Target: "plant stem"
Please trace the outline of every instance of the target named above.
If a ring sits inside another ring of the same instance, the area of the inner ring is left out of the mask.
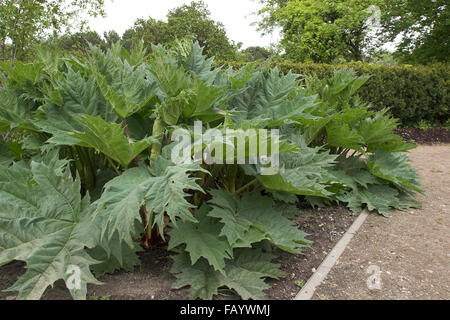
[[[147,240],[148,240],[150,244],[150,242],[152,238],[152,231],[153,221],[154,213],[152,210],[148,216],[148,222],[146,228],[146,232]],[[146,209],[145,210],[146,212]]]
[[[125,118],[122,119],[122,124],[125,131],[126,136],[129,140],[131,137],[130,132]],[[135,159],[136,164],[139,168],[139,157],[138,155]]]
[[[107,159],[109,163],[117,174],[118,174],[120,177],[121,173],[118,168],[114,163],[113,160],[108,157],[107,158]]]
[[[157,139],[158,139],[159,143],[154,143],[152,146],[151,154],[150,159],[152,160],[156,160],[160,155],[162,150],[162,146],[165,128],[165,126],[164,121],[160,118],[162,117],[158,117],[155,121],[153,127],[152,135]]]
[[[174,248],[173,248],[168,251],[171,251],[175,253],[182,254],[184,251]]]
[[[247,184],[240,188],[232,194],[233,196],[237,195],[241,193],[247,189],[251,186],[258,182],[258,179],[255,179],[253,180]]]

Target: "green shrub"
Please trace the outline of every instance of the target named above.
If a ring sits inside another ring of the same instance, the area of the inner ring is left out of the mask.
[[[26,262],[27,270],[9,290],[19,292],[18,299],[39,299],[48,287],[62,278],[75,299],[86,299],[87,283],[100,284],[94,277],[120,269],[132,271],[140,262],[137,252],[160,245],[176,253],[171,271],[177,278],[173,288],[190,287],[190,298],[211,299],[226,287],[246,299],[263,299],[269,286],[264,279],[286,276],[273,261],[272,246],[293,254],[299,254],[311,244],[306,235],[289,218],[299,198],[316,206],[339,201],[357,213],[365,208],[389,216],[393,209],[406,209],[417,204],[413,199],[415,192],[421,192],[417,175],[403,152],[415,147],[393,133],[398,123],[383,111],[373,111],[354,94],[368,80],[348,70],[334,71],[323,91],[315,92],[313,86],[304,88],[294,73],[282,74],[279,69],[251,64],[237,71],[212,68],[212,60],[205,57],[199,44],[184,44],[175,48],[154,47],[150,57],[141,45],[129,52],[116,44],[107,53],[93,47],[87,58],[62,57],[53,53],[41,54],[39,61],[32,64],[0,65],[5,75],[0,90],[0,266],[17,260]],[[236,129],[236,135],[226,140],[200,143],[187,149],[183,159],[191,159],[214,145],[216,162],[175,161],[171,154],[180,145],[175,137],[181,129],[189,138],[198,135],[199,119],[203,124],[200,130],[215,129],[221,133]],[[252,150],[247,129],[260,129],[259,134],[268,134],[268,129],[278,129],[281,135],[269,135],[269,139],[252,139],[252,144],[259,152]],[[266,162],[279,155],[279,170],[267,171]],[[230,156],[217,152],[225,146],[231,147],[231,164],[223,164]],[[248,142],[239,158],[234,153],[238,148],[237,140]],[[80,278],[77,287],[73,282],[78,267]],[[270,157],[264,149],[270,139]],[[259,157],[267,161],[247,161]],[[273,146],[278,142],[279,152]]]
[[[412,66],[408,65],[392,66],[356,62],[354,63],[334,65],[324,64],[296,63],[277,63],[278,68],[285,73],[290,72],[306,76],[316,75],[320,79],[329,79],[335,70],[344,69],[354,69],[358,75],[366,75],[371,77],[358,93],[362,100],[371,103],[376,110],[381,110],[388,108],[394,117],[400,119],[402,126],[413,126],[421,121],[425,121],[435,124],[444,124],[449,118],[449,87],[450,69],[448,65],[440,64],[429,66]],[[216,66],[224,65],[239,68],[245,64],[236,62],[221,62],[217,61]]]

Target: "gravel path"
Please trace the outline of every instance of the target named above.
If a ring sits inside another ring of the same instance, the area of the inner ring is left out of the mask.
[[[337,264],[316,292],[313,299],[384,299],[392,300],[401,299],[450,299],[450,146],[421,146],[409,153],[413,163],[421,177],[421,182],[426,193],[417,197],[422,203],[422,209],[395,213],[393,217],[388,219],[377,215],[371,215],[355,236]]]

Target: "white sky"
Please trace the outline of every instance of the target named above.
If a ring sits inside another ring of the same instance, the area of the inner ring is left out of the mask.
[[[244,48],[251,46],[261,46],[266,47],[278,41],[280,36],[277,32],[272,35],[262,37],[260,33],[256,30],[256,26],[250,25],[258,19],[254,13],[262,6],[255,0],[204,0],[210,10],[213,19],[224,24],[229,38],[237,43],[242,42]],[[192,0],[112,0],[107,0],[105,6],[107,18],[91,18],[89,25],[91,29],[103,34],[103,31],[114,30],[121,36],[126,29],[131,27],[136,19],[152,17],[153,19],[164,20],[169,10],[179,6],[185,3],[189,4]]]

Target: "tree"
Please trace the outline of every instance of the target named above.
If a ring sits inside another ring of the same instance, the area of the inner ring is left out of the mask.
[[[167,22],[162,21],[149,18],[148,20],[140,19],[135,22],[134,27],[126,31],[122,37],[125,47],[130,49],[135,41],[142,39],[148,48],[151,49],[151,44],[171,44],[177,39],[188,38],[192,38],[198,41],[200,45],[204,47],[205,53],[209,56],[214,56],[219,59],[234,59],[237,51],[236,47],[227,36],[224,25],[211,19],[211,14],[206,5],[202,0],[196,2],[192,2],[188,5],[183,5],[170,11],[167,16]]]
[[[122,37],[124,47],[131,51],[134,43],[142,40],[147,47],[148,50],[151,50],[151,44],[163,44],[171,42],[171,36],[169,32],[168,26],[166,22],[160,20],[156,20],[152,18],[148,18],[147,20],[141,19],[136,20],[133,27],[125,31]]]
[[[251,47],[249,47],[245,49],[240,51],[240,53],[243,57],[242,61],[248,62],[260,60],[266,60],[273,54],[269,50],[263,47],[255,46]]]
[[[168,26],[172,35],[180,37],[194,36],[197,41],[203,46],[207,55],[211,56],[215,56],[219,59],[230,59],[234,57],[235,52],[235,48],[227,36],[225,28],[223,24],[215,21],[211,18],[211,14],[207,7],[203,1],[196,1],[198,2],[193,2],[189,5],[184,5],[169,12],[168,17]]]
[[[103,36],[105,40],[107,48],[111,48],[112,45],[120,41],[121,39],[119,35],[116,31],[112,30],[111,31],[105,32],[104,32]]]
[[[34,42],[40,38],[47,32],[51,30],[58,32],[64,28],[69,29],[73,28],[72,26],[82,27],[86,22],[79,17],[86,16],[91,16],[104,15],[103,7],[104,5],[104,0],[71,0],[70,2],[46,0],[0,0],[0,39],[2,60],[10,60],[13,65],[16,58],[25,58],[27,49],[31,47]]]
[[[88,31],[84,32],[79,32],[72,34],[65,34],[55,39],[55,46],[64,51],[75,52],[85,54],[89,51],[89,46],[92,45],[104,49],[108,48],[107,42],[95,31]]]
[[[449,34],[450,26],[450,17],[448,5],[448,0],[435,0],[431,1],[415,0],[385,0],[382,9],[382,23],[384,36],[381,41],[393,41],[397,38],[400,42],[397,48],[397,55],[403,62],[424,63],[437,61],[442,62],[449,62],[450,52]]]
[[[280,44],[286,53],[286,58],[295,61],[306,61],[330,63],[338,59],[353,60],[362,60],[365,49],[370,41],[368,34],[370,27],[366,22],[371,14],[367,9],[374,4],[376,0],[295,0],[291,1],[281,0],[260,0],[265,6],[259,13],[263,18],[259,25],[261,30],[270,31],[276,26],[281,27],[283,36]]]

